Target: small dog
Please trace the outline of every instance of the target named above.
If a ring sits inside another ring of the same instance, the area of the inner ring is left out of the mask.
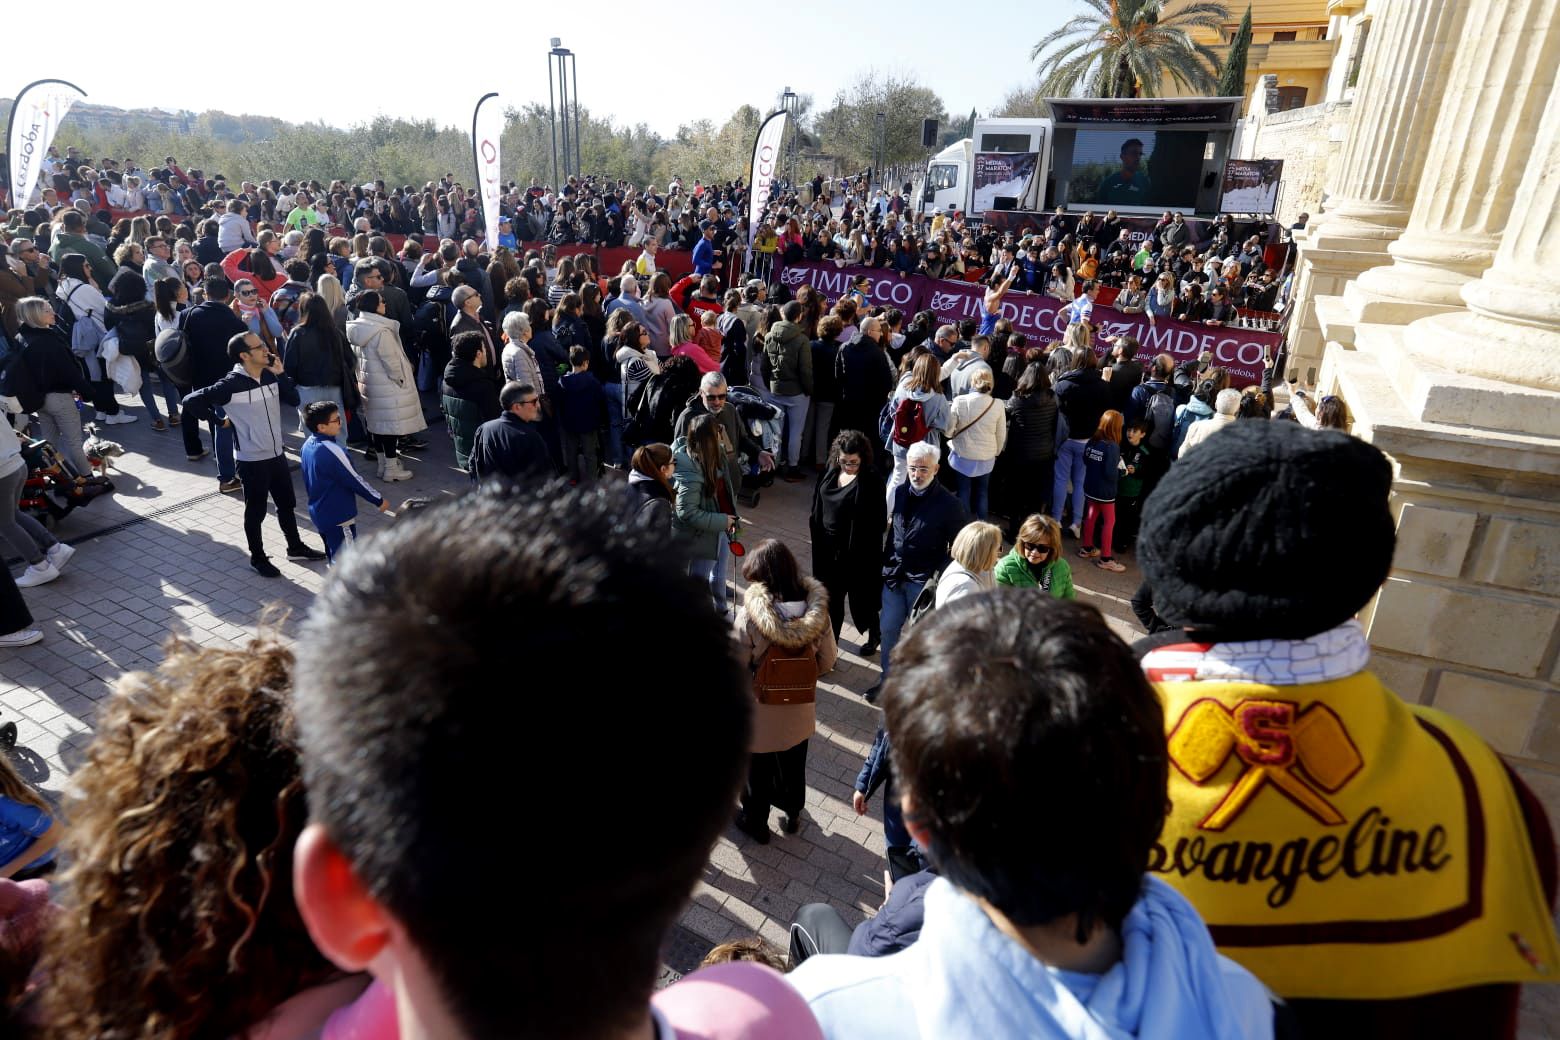
[[[83,444],[83,450],[91,464],[106,476],[113,459],[123,455],[126,451],[120,443],[101,437],[95,423],[89,423],[84,426],[87,436]]]

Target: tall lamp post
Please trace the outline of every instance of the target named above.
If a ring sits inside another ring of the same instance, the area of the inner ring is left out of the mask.
[[[577,97],[577,68],[575,56],[570,50],[562,47],[560,38],[550,38],[551,49],[548,56],[549,72],[549,97],[552,127],[554,187],[561,190],[563,179],[572,174],[578,175],[581,169],[579,119],[579,109]],[[560,175],[560,142],[562,157],[562,170]],[[563,117],[561,125],[558,118],[561,109]]]
[[[796,167],[798,159],[799,111],[799,96],[788,85],[783,88],[781,106],[788,116],[789,143],[787,149],[786,163],[788,184],[794,185],[796,178]]]

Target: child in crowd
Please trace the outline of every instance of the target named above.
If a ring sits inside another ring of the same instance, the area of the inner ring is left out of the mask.
[[[1122,413],[1112,409],[1104,412],[1095,433],[1084,448],[1086,506],[1078,554],[1082,557],[1096,559],[1096,565],[1102,569],[1115,572],[1124,571],[1125,567],[1113,559],[1113,541],[1121,459]],[[1094,547],[1094,535],[1097,522],[1103,526],[1098,549]]]
[[[356,497],[361,497],[375,505],[382,512],[389,512],[389,503],[356,472],[349,458],[336,439],[343,420],[339,409],[333,401],[315,401],[305,408],[305,425],[309,433],[301,452],[301,464],[311,520],[324,541],[328,564],[332,564],[345,543],[355,539]]]
[[[54,850],[62,830],[46,802],[17,772],[8,756],[0,752],[0,878],[14,878],[22,874],[33,875],[47,872],[53,866]]]
[[[570,373],[562,377],[559,384],[559,414],[565,467],[574,483],[587,483],[596,480],[599,460],[599,434],[607,422],[607,399],[601,383],[590,372],[590,352],[585,346],[576,344],[569,349]]]
[[[1152,452],[1145,440],[1152,426],[1147,417],[1139,417],[1126,425],[1124,434],[1125,442],[1122,446],[1117,493],[1118,518],[1114,546],[1117,552],[1130,551],[1135,543],[1141,513],[1145,474],[1149,472],[1152,465]]]

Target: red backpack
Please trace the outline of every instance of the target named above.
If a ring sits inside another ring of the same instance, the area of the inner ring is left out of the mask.
[[[926,420],[925,410],[922,402],[907,396],[900,400],[894,411],[890,438],[895,445],[907,448],[911,445],[925,440],[930,428]]]

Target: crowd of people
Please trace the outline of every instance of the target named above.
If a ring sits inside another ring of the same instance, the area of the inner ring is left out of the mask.
[[[956,325],[882,306],[860,284],[836,301],[769,282],[760,250],[741,258],[741,185],[694,186],[696,272],[676,283],[654,266],[655,245],[619,272],[454,225],[391,247],[407,198],[281,182],[233,190],[169,163],[155,175],[111,169],[83,197],[12,214],[0,283],[7,347],[0,360],[19,429],[33,419],[83,482],[81,409],[108,425],[137,418],[115,395],[115,362],[135,358],[151,428],[179,426],[190,463],[214,456],[219,490],[242,491],[250,565],[271,577],[263,520],[274,502],[288,557],[332,565],[293,649],[268,636],[230,651],[174,643],[158,672],[124,677],[57,812],[8,767],[0,769],[0,964],[13,1036],[769,1038],[1214,1036],[1515,1035],[1517,990],[1557,964],[1555,849],[1545,813],[1521,781],[1467,726],[1399,699],[1373,676],[1358,614],[1387,577],[1395,536],[1386,456],[1350,435],[1342,401],[1296,394],[1278,411],[1267,384],[1235,390],[1213,359],[1140,358],[1130,335],[1102,344],[1090,318],[1100,267],[1069,289],[1066,336],[1033,344],[1001,316],[1002,297],[1028,277],[1019,250],[988,242],[982,318]],[[725,827],[762,846],[807,827],[808,757],[824,680],[840,657],[847,607],[861,658],[878,657],[881,724],[852,787],[825,791],[864,815],[881,792],[887,890],[881,912],[852,931],[834,906],[802,906],[784,954],[753,941],[719,948],[713,965],[653,994],[661,949]],[[0,538],[29,563],[20,580],[0,579],[0,645],[38,639],[18,590],[58,578],[72,551],[14,509],[17,437],[0,444]],[[469,491],[353,544],[357,503],[390,508],[353,459],[377,461],[379,482],[404,480],[442,421]],[[559,193],[518,191],[512,221],[537,208],[571,223],[665,213],[656,191],[584,180]],[[772,538],[744,548],[741,502],[775,475],[810,488],[810,551]],[[1074,567],[1120,572],[1130,551],[1144,579],[1131,604],[1149,637],[1129,648],[1078,595]],[[832,211],[819,184],[769,200],[765,227],[898,226],[892,200]],[[650,657],[601,647],[649,620],[673,638],[679,709],[643,692]],[[97,192],[151,181],[158,217],[94,228]],[[490,794],[521,791],[525,831],[552,849],[495,849]],[[581,734],[605,769],[575,770],[557,798],[558,759],[514,748]],[[613,691],[603,697],[492,697],[493,681],[520,660],[530,688]],[[1172,237],[1128,275],[1201,282]],[[1227,295],[1231,275],[1271,287],[1273,269],[1240,251],[1207,279]],[[1082,232],[1063,216],[1021,251],[1069,256]],[[319,550],[299,530],[287,453],[296,449]],[[664,812],[581,813],[621,799],[623,776]],[[434,217],[468,218],[449,183],[431,191]],[[1328,560],[1328,580],[1295,577],[1294,560]],[[338,216],[368,223],[352,240],[325,232]],[[933,238],[983,233],[943,216]]]

